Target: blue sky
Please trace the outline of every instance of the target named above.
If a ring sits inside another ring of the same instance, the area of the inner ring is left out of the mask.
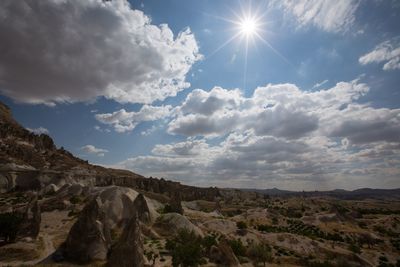
[[[1,3],[0,22],[0,62],[0,100],[10,106],[16,119],[32,131],[49,133],[58,145],[93,163],[132,170],[144,175],[162,177],[200,186],[258,187],[313,190],[318,189],[373,187],[391,188],[400,186],[400,93],[399,89],[400,53],[400,6],[397,1],[315,0],[287,1],[214,1],[151,0],[127,2],[123,0],[82,2],[73,0],[32,2],[7,0]],[[241,33],[240,22],[245,16],[257,21],[256,33]]]

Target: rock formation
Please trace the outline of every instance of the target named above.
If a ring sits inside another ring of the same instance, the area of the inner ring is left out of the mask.
[[[182,229],[186,229],[189,231],[193,231],[196,235],[201,236],[203,236],[203,233],[200,228],[199,228],[192,223],[185,217],[180,214],[176,213],[166,213],[168,214],[164,214],[159,217],[154,225],[155,230],[161,235],[168,236],[175,235]]]
[[[239,261],[232,250],[232,249],[225,239],[223,239],[219,242],[218,246],[212,246],[210,252],[210,259],[216,263],[220,266],[240,266],[240,262]]]
[[[104,188],[94,188],[92,193],[95,198],[89,202],[80,214],[77,221],[72,227],[67,239],[62,248],[65,258],[73,261],[85,263],[94,260],[106,260],[110,248],[112,244],[110,233],[115,232],[123,231],[125,235],[131,235],[131,232],[126,233],[127,229],[134,230],[133,225],[132,218],[136,216],[138,220],[144,223],[151,223],[158,215],[150,200],[148,200],[141,194],[129,188],[113,186]]]
[[[71,229],[66,241],[63,245],[62,250],[65,258],[80,263],[86,263],[92,260],[105,260],[111,243],[110,230],[109,226],[105,224],[105,215],[102,209],[102,204],[100,198],[95,198],[84,208],[76,222]]]
[[[138,217],[138,220],[144,223],[150,223],[151,221],[151,217],[149,207],[146,200],[143,195],[144,194],[139,194],[136,198],[133,203],[133,206],[135,214],[134,217]]]
[[[18,232],[18,236],[21,237],[30,237],[34,239],[38,236],[40,230],[41,218],[41,210],[38,201],[37,197],[35,197],[27,206],[25,211],[23,217],[22,223]]]
[[[127,225],[124,230],[120,238],[111,251],[109,259],[106,266],[113,267],[113,266],[128,267],[140,267],[144,266],[144,255],[143,242],[140,228],[139,212],[132,217]]]

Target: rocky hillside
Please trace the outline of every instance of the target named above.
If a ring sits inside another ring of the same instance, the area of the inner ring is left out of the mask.
[[[220,195],[218,188],[200,188],[182,185],[177,182],[168,181],[163,179],[147,178],[129,171],[112,169],[102,167],[89,164],[89,163],[74,156],[63,148],[57,148],[51,137],[45,134],[38,135],[31,132],[24,128],[13,119],[11,111],[7,106],[0,102],[0,192],[5,192],[15,190],[39,190],[47,186],[52,185],[59,188],[66,184],[80,183],[84,185],[99,186],[116,185],[130,187],[136,189],[166,195],[168,198],[178,192],[183,200],[206,199],[211,200]]]

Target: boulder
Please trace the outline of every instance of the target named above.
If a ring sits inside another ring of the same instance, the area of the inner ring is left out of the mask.
[[[223,239],[219,242],[218,246],[212,246],[210,250],[210,252],[209,259],[218,264],[218,266],[241,266],[239,261],[235,255],[232,249],[228,243],[225,239]]]
[[[192,223],[184,216],[180,214],[176,213],[168,213],[160,216],[157,220],[153,227],[158,234],[166,236],[174,235],[178,234],[179,230],[184,229],[188,230],[189,231],[193,231],[196,235],[201,236],[203,236],[203,232],[196,226]]]
[[[113,266],[128,267],[140,267],[144,266],[144,257],[143,240],[141,235],[139,214],[135,214],[130,220],[123,232],[120,238],[111,251],[109,259],[106,266],[113,267]]]
[[[108,225],[112,228],[117,227],[123,228],[128,221],[132,218],[135,213],[135,209],[139,209],[140,213],[140,219],[144,222],[154,222],[158,215],[153,201],[142,196],[136,191],[132,189],[124,187],[114,186],[110,186],[103,188],[99,188],[100,191],[92,193],[98,196],[103,204],[103,209],[105,213],[105,217]],[[136,203],[133,202],[137,199]]]

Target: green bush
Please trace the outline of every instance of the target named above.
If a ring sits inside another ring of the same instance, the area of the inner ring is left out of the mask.
[[[185,267],[194,266],[198,266],[202,261],[203,250],[202,245],[202,238],[197,236],[193,231],[191,232],[185,229],[179,231],[178,235],[175,238],[167,240],[166,245],[166,249],[169,250],[172,256],[172,263],[174,267],[180,266]]]
[[[183,210],[181,206],[174,205],[168,204],[167,203],[164,207],[164,208],[161,213],[165,214],[166,213],[176,213],[183,214]]]
[[[249,248],[247,253],[250,258],[254,260],[255,265],[258,266],[259,263],[263,263],[264,267],[267,261],[271,261],[272,259],[271,247],[267,244],[259,243],[261,244],[252,244]]]
[[[246,222],[242,221],[240,221],[236,223],[237,228],[243,230],[243,229],[247,229],[247,225]]]
[[[83,202],[84,201],[80,198],[82,197],[76,196],[72,196],[70,199],[71,204],[79,204]]]
[[[241,240],[239,239],[237,240],[229,240],[228,242],[233,251],[236,256],[246,256],[246,249]]]
[[[0,237],[6,242],[15,242],[15,240],[17,236],[18,230],[23,220],[23,218],[22,214],[9,212],[10,213],[6,213],[0,214]]]
[[[215,236],[213,235],[208,235],[202,239],[202,246],[208,251],[210,250],[212,246],[217,245],[217,240]]]

